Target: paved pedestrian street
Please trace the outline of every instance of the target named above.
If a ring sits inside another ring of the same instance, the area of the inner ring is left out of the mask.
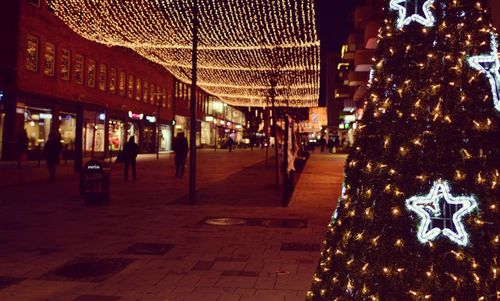
[[[312,154],[298,182],[295,192],[288,208],[281,207],[281,191],[274,186],[273,157],[266,166],[264,150],[238,150],[234,152],[203,150],[198,153],[198,203],[192,207],[187,201],[188,174],[182,179],[175,179],[172,158],[163,153],[158,161],[154,155],[141,156],[138,161],[138,180],[124,181],[122,165],[112,164],[111,186],[111,201],[104,205],[85,205],[78,195],[78,175],[60,177],[54,184],[39,181],[1,188],[0,211],[0,300],[31,301],[111,301],[115,300],[182,301],[304,301],[316,265],[325,231],[340,192],[345,156],[328,154]]]

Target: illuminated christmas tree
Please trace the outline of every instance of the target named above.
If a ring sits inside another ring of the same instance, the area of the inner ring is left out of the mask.
[[[495,30],[492,25],[487,0],[388,0],[387,18],[380,32],[379,46],[374,59],[374,69],[366,102],[364,119],[354,147],[347,160],[343,193],[329,228],[320,262],[307,300],[390,300],[498,300],[499,296],[499,194],[500,137],[499,133],[500,79]]]

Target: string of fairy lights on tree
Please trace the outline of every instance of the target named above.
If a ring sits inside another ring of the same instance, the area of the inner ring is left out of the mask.
[[[235,0],[227,1],[199,0],[199,16],[200,20],[198,56],[198,86],[232,105],[253,106],[268,106],[269,72],[280,72],[280,81],[276,87],[277,94],[276,101],[277,106],[311,107],[316,105],[319,97],[320,45],[315,25],[315,8],[313,0],[298,1],[292,0]],[[191,65],[192,10],[193,0],[139,0],[135,1],[91,0],[52,0],[52,5],[57,15],[74,31],[87,39],[110,46],[119,46],[129,48],[145,58],[163,66],[182,82],[190,83]],[[266,53],[271,49],[287,60],[277,66]]]
[[[376,300],[498,300],[500,296],[499,281],[499,262],[500,246],[498,202],[500,172],[498,160],[500,146],[498,136],[500,81],[496,36],[485,0],[387,0],[386,17],[379,33],[379,47],[374,58],[370,89],[365,104],[365,112],[355,145],[347,160],[344,189],[328,231],[321,257],[308,297],[310,301]]]

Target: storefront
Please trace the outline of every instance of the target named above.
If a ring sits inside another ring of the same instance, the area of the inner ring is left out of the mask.
[[[125,140],[125,124],[123,121],[115,119],[110,119],[109,122],[109,150],[112,152],[118,152],[116,151],[122,150],[125,143],[124,138]]]
[[[202,121],[201,124],[201,146],[213,146],[214,144],[214,126],[212,122],[208,122]]]
[[[172,148],[172,127],[169,125],[164,124],[160,124],[159,127],[159,136],[158,138],[160,143],[159,146],[159,151],[161,152],[170,151]]]
[[[188,120],[187,118],[182,116],[176,115],[175,118],[175,123],[174,136],[178,136],[176,135],[180,132],[184,132],[187,138],[188,136],[189,138],[188,129]]]
[[[144,116],[145,115],[132,112],[128,112],[129,119],[127,123],[127,135],[126,137],[127,141],[131,138],[129,137],[134,137],[135,143],[139,144],[141,136],[140,137],[142,118],[143,120]]]
[[[155,135],[156,133],[156,121],[157,121],[155,116],[145,116],[143,123],[142,134],[142,138],[140,141],[140,149],[142,153],[156,153],[156,149],[155,145],[156,139]]]
[[[85,155],[91,155],[97,153],[103,153],[105,149],[105,126],[106,116],[104,113],[100,112],[89,111],[85,110],[83,116],[83,127],[82,131],[83,143],[83,150]]]
[[[25,107],[24,108],[22,107],[18,107],[18,111],[24,110],[24,128],[26,136],[22,139],[27,139],[27,151],[34,152],[40,151],[44,148],[45,143],[48,139],[51,130],[53,114],[52,116],[52,110],[47,108]]]
[[[76,114],[67,112],[61,111],[58,116],[59,124],[59,132],[63,145],[65,156],[72,156],[75,150],[76,128],[77,130]]]

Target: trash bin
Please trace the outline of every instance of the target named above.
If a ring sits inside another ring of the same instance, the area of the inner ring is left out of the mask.
[[[110,195],[110,173],[111,169],[104,162],[96,160],[90,160],[85,164],[83,169],[81,173],[80,186],[80,193],[86,204],[101,204],[105,202],[109,201]]]

